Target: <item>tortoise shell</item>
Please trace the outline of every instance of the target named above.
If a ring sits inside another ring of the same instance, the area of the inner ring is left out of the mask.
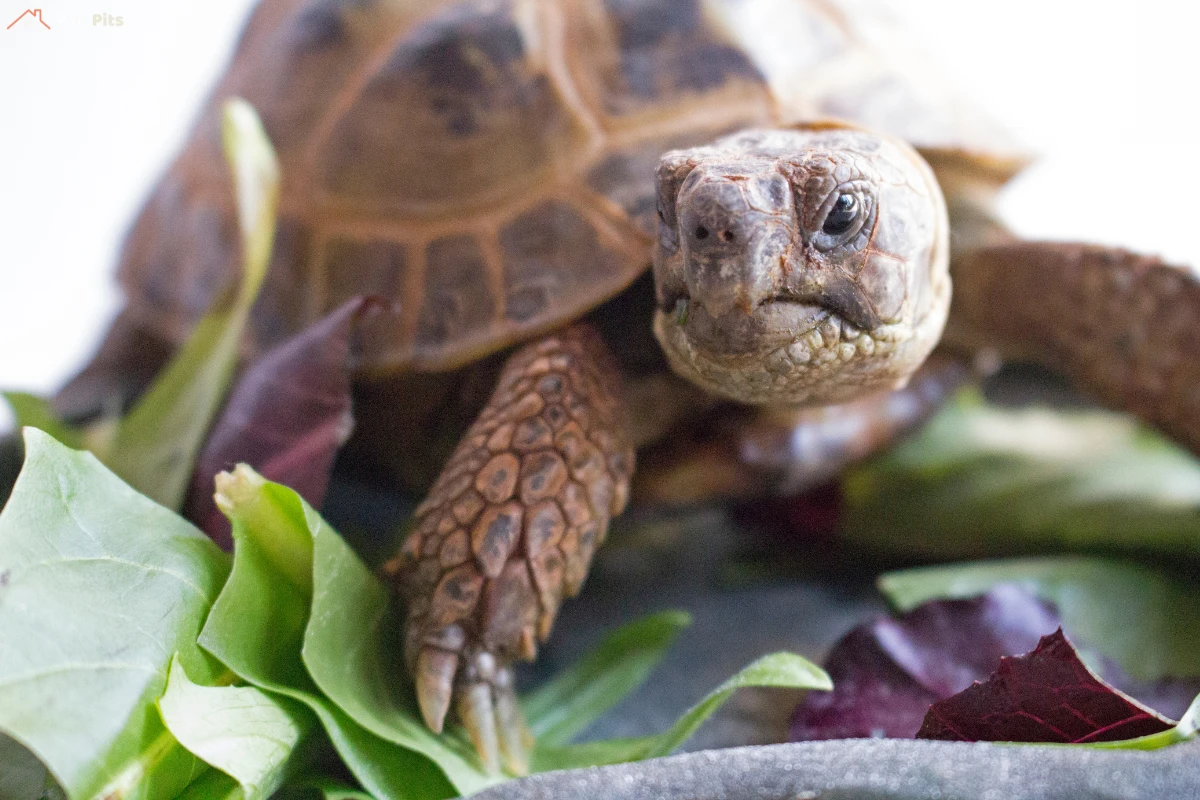
[[[1015,152],[1003,132],[942,86],[937,75],[913,56],[885,13],[857,0],[355,0],[265,0],[251,17],[232,59],[180,155],[146,204],[126,241],[119,273],[138,321],[177,341],[233,279],[238,267],[232,192],[220,149],[219,108],[225,98],[239,94],[256,106],[279,153],[283,178],[278,235],[268,277],[252,321],[254,350],[286,337],[357,294],[381,295],[399,302],[397,322],[369,346],[367,370],[449,370],[576,317],[624,289],[647,267],[655,226],[654,166],[663,151],[702,143],[739,128],[834,117],[896,135],[922,147],[1005,155]]]

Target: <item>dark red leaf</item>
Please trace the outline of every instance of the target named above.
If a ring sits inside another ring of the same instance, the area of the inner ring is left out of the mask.
[[[1113,662],[1102,658],[1098,674],[1103,681],[1167,718],[1178,720],[1184,715],[1194,699],[1200,694],[1200,678],[1167,678],[1152,682],[1136,681],[1131,678]]]
[[[1088,670],[1060,629],[1042,639],[1030,654],[1002,659],[996,672],[984,682],[975,684],[948,699],[932,704],[916,738],[961,741],[997,741],[1082,743],[1125,740],[1170,729],[1174,724],[1104,683]]]
[[[351,409],[351,348],[354,331],[364,316],[382,308],[381,301],[359,298],[350,300],[328,316],[261,356],[240,377],[197,462],[185,514],[224,548],[232,545],[229,524],[213,503],[213,479],[216,474],[244,461],[267,478],[289,486],[318,508],[323,501],[334,459],[353,428]]]
[[[1002,586],[979,598],[930,602],[896,618],[880,617],[853,630],[836,645],[824,664],[834,683],[833,692],[810,692],[794,713],[790,733],[793,740],[877,737],[910,738],[916,734],[930,705],[987,677],[1004,655],[1029,651],[1042,635],[1059,627],[1059,619],[1051,608],[1018,587]]]

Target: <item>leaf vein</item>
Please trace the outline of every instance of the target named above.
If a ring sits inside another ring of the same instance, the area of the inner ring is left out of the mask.
[[[190,588],[199,596],[207,600],[209,596],[205,590],[182,574],[157,565],[145,564],[130,560],[109,555],[91,556],[63,557],[59,559],[39,561],[25,565],[24,570],[30,570],[41,567],[52,567],[72,563],[84,563],[96,561],[109,562],[135,568],[144,571],[161,573],[174,578],[180,583]]]
[[[97,662],[95,663],[80,663],[66,664],[48,667],[22,674],[8,677],[0,681],[0,688],[15,686],[23,682],[32,680],[58,673],[86,670],[90,671],[99,670],[123,670],[143,672],[165,675],[164,671],[145,664],[118,662]]]

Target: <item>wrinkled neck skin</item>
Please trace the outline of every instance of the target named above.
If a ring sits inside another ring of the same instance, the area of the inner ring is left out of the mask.
[[[660,224],[654,259],[657,304],[654,331],[673,370],[710,393],[742,403],[758,405],[823,405],[847,402],[866,395],[903,386],[936,345],[945,324],[950,298],[948,221],[945,202],[931,168],[909,145],[853,128],[824,124],[806,128],[742,132],[704,147],[667,153],[657,171]]]

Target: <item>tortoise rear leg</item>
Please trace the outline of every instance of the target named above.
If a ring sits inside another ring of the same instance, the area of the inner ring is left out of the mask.
[[[425,722],[439,732],[452,702],[486,766],[495,771],[502,757],[510,772],[524,773],[531,743],[513,693],[511,662],[534,657],[537,643],[548,638],[561,600],[580,591],[595,549],[604,539],[610,519],[625,507],[634,460],[621,404],[618,369],[599,335],[586,325],[577,325],[521,348],[508,360],[493,394],[415,515],[415,527],[389,568],[408,601],[405,653]]]
[[[1200,280],[1193,271],[1121,249],[1088,245],[1041,242],[1011,242],[976,248],[956,258],[954,269],[955,292],[948,335],[968,345],[993,345],[1006,357],[1031,359],[1062,372],[1084,390],[1110,406],[1136,414],[1200,454]]]

